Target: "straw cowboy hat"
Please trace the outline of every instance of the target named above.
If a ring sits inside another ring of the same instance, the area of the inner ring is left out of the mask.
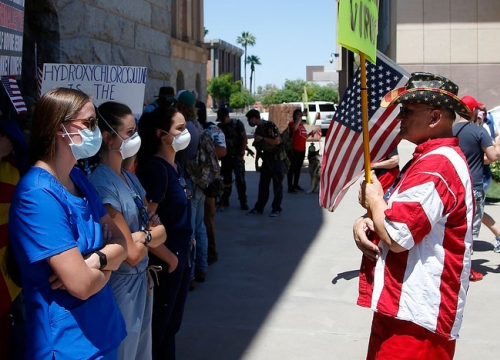
[[[384,96],[381,102],[381,107],[388,107],[392,105],[403,103],[417,103],[433,105],[437,107],[448,108],[452,110],[465,119],[470,119],[472,115],[472,111],[458,96],[459,87],[444,76],[421,72],[412,73],[405,87],[398,88],[391,91]]]

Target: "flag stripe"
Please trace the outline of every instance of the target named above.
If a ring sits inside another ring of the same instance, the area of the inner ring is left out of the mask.
[[[359,68],[347,89],[338,108],[327,134],[323,159],[320,187],[320,205],[331,211],[335,210],[346,191],[363,173],[364,165],[364,153],[361,117],[360,74]],[[366,63],[367,83],[369,94],[368,115],[369,119],[370,161],[378,161],[385,157],[398,143],[398,127],[397,114],[399,110],[396,106],[381,108],[379,104],[386,93],[395,88],[403,86],[408,81],[408,74],[384,55],[378,52],[376,64]]]
[[[27,112],[27,109],[23,99],[16,80],[14,76],[2,76],[1,80],[4,87],[12,103],[18,114],[22,114]]]

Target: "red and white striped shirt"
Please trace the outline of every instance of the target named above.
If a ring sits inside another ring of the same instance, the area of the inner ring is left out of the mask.
[[[381,255],[375,266],[373,290],[371,301],[371,309],[385,315],[412,322],[449,339],[457,339],[461,325],[468,286],[471,261],[472,223],[474,209],[472,185],[470,173],[464,156],[455,137],[428,141],[416,147],[412,164],[405,173],[389,199],[388,208],[385,213],[385,228],[393,240],[408,250],[400,253],[389,251],[387,245],[380,243]]]

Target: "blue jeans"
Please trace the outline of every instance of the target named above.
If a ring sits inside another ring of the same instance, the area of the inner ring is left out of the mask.
[[[205,196],[203,192],[199,187],[195,187],[192,181],[188,178],[187,184],[193,196],[191,200],[191,206],[192,210],[191,223],[193,230],[193,236],[196,241],[196,245],[195,266],[191,266],[191,279],[194,279],[194,272],[196,271],[206,273],[208,268],[207,260],[208,246],[208,240],[206,228],[204,221],[204,216]]]
[[[262,212],[269,198],[269,187],[272,180],[273,186],[273,190],[274,196],[272,204],[272,211],[282,211],[281,205],[283,196],[283,181],[285,173],[285,164],[281,161],[270,161],[264,157],[262,166],[260,170],[260,177],[259,184],[258,199],[254,207],[255,210]]]

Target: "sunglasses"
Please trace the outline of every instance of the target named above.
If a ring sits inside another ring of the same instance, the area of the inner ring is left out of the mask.
[[[98,119],[94,117],[90,117],[86,119],[72,119],[64,121],[65,122],[72,122],[76,121],[80,122],[89,129],[89,130],[94,131],[98,125]]]
[[[408,116],[412,115],[413,112],[418,111],[422,111],[429,110],[434,111],[432,110],[436,110],[439,108],[431,108],[413,109],[409,109],[405,107],[401,106],[400,109],[398,116],[399,117],[403,119],[407,118]]]
[[[192,199],[192,195],[190,191],[187,187],[187,184],[184,178],[182,177],[183,176],[179,177],[179,182],[180,184],[183,188],[187,199]]]
[[[148,226],[150,221],[149,216],[148,218],[147,210],[139,196],[135,196],[133,197],[136,207],[138,208],[140,216],[144,225],[144,226]]]

